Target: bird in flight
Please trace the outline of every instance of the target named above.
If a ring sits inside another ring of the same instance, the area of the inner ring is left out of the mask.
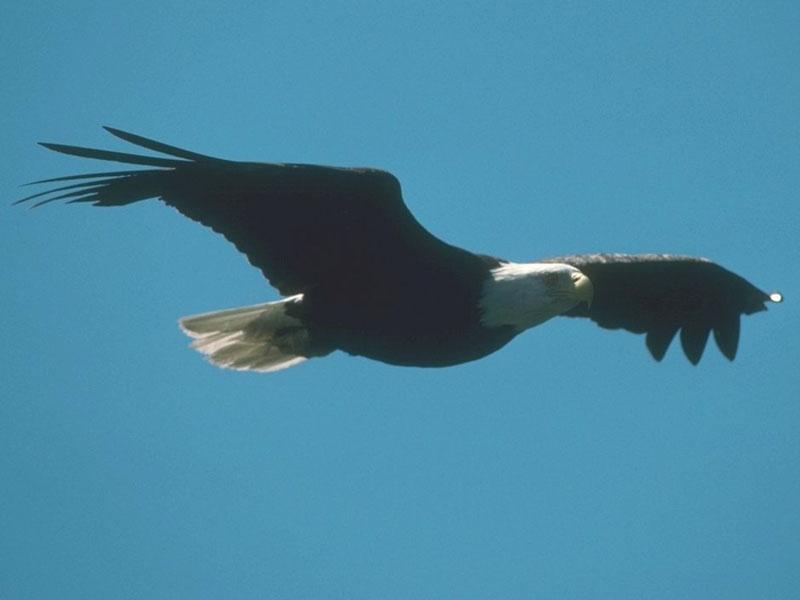
[[[63,154],[148,167],[68,176],[33,182],[59,185],[18,201],[39,206],[56,200],[116,207],[155,197],[227,238],[281,292],[282,300],[181,318],[180,328],[193,339],[192,346],[218,366],[240,370],[275,371],[339,350],[396,365],[442,367],[479,359],[503,347],[517,335],[556,316],[589,318],[601,327],[641,333],[652,356],[660,362],[678,331],[685,356],[694,364],[699,363],[711,331],[721,353],[731,361],[737,353],[741,316],[765,310],[767,302],[781,302],[780,293],[765,293],[741,277],[704,258],[659,254],[609,254],[565,255],[522,264],[470,252],[439,240],[417,221],[404,202],[398,180],[388,172],[374,169],[230,161],[192,152],[106,126],[108,132],[125,141],[165,156],[152,156],[49,143],[40,145]]]

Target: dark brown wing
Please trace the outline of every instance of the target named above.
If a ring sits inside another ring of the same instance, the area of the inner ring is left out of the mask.
[[[78,181],[25,198],[19,202],[37,199],[36,205],[62,199],[68,202],[87,202],[102,206],[122,205],[150,198],[159,198],[188,217],[211,228],[231,241],[285,295],[299,293],[319,285],[366,285],[383,276],[410,281],[419,265],[478,264],[478,257],[440,241],[419,224],[404,204],[398,179],[386,172],[372,169],[348,169],[296,164],[245,163],[223,160],[191,152],[108,127],[112,134],[129,142],[173,157],[167,158],[144,156],[56,144],[43,144],[46,148],[72,155],[158,168],[60,177],[36,183]]]
[[[741,315],[766,310],[765,301],[780,301],[780,294],[766,294],[739,276],[706,259],[671,255],[654,255],[593,254],[557,257],[544,260],[574,265],[589,277],[594,286],[594,297],[591,307],[582,304],[566,312],[565,316],[588,317],[602,327],[612,329],[622,328],[635,333],[646,333],[646,345],[656,360],[661,360],[675,335],[680,330],[681,344],[686,355],[694,365],[699,362],[711,330],[721,352],[730,360],[734,359],[738,345]]]

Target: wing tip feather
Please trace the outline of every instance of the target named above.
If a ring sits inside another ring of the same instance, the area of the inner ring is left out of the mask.
[[[697,366],[702,358],[710,332],[710,328],[705,326],[701,323],[692,323],[684,325],[681,329],[680,340],[684,353],[692,365]]]

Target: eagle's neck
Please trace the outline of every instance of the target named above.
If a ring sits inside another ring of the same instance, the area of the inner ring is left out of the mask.
[[[569,265],[554,263],[515,263],[507,262],[490,271],[490,275],[484,283],[479,305],[481,316],[481,324],[486,327],[510,326],[520,331],[537,325],[570,309],[582,300],[591,300],[590,281],[579,270]]]

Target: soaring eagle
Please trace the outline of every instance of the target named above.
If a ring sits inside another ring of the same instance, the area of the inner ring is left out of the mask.
[[[499,349],[523,331],[556,316],[586,317],[603,327],[644,334],[649,353],[660,362],[678,330],[684,352],[693,365],[699,362],[711,330],[722,354],[733,361],[739,343],[740,317],[764,310],[766,301],[781,302],[780,293],[766,294],[741,277],[704,258],[657,254],[630,255],[620,254],[567,255],[523,264],[470,252],[437,239],[416,220],[403,201],[399,181],[388,172],[372,169],[230,161],[195,153],[106,126],[113,136],[170,158],[148,156],[43,142],[45,148],[70,155],[150,167],[142,169],[72,175],[34,183],[70,182],[18,201],[37,200],[34,207],[61,199],[71,203],[89,202],[99,206],[119,206],[155,197],[224,236],[260,270],[285,298],[278,301],[181,318],[181,329],[194,339],[192,346],[218,366],[242,370],[273,371],[339,350],[396,365],[442,367],[479,359]]]

